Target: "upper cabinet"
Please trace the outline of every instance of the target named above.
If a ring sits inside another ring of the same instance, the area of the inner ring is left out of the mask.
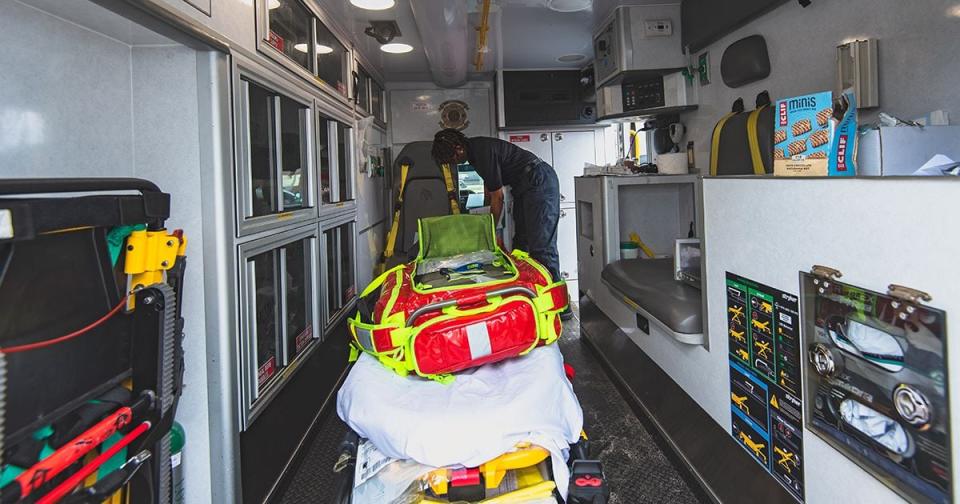
[[[372,115],[379,124],[385,125],[386,121],[385,98],[385,91],[383,85],[379,82],[364,68],[363,64],[357,61],[354,76],[354,99],[356,106],[358,112],[367,116]]]
[[[322,19],[320,15],[301,0],[257,0],[257,22],[258,48],[260,52],[304,77],[312,81],[338,99],[347,102],[350,91],[348,82],[350,55],[348,46]]]

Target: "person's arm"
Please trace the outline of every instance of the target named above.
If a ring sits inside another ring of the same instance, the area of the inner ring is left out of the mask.
[[[504,193],[502,187],[494,191],[489,192],[490,204],[490,209],[494,219],[495,226],[499,228],[504,202]]]

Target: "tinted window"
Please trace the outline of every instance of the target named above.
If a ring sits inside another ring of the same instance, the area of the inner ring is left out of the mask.
[[[279,367],[277,359],[278,328],[277,279],[277,251],[270,251],[254,256],[251,260],[254,267],[255,323],[257,366],[258,370],[257,389],[262,389],[276,373]]]
[[[318,78],[328,84],[342,95],[347,96],[348,90],[346,79],[346,49],[336,38],[331,31],[318,21],[317,26],[317,40],[316,53]]]
[[[307,169],[306,135],[304,118],[308,107],[286,97],[280,97],[281,117],[282,166],[281,170],[284,209],[303,208],[306,197],[307,185],[306,173]]]
[[[353,198],[352,186],[352,182],[350,178],[351,173],[349,168],[350,164],[351,153],[349,149],[351,145],[349,139],[352,129],[346,126],[341,123],[337,123],[338,143],[337,149],[338,155],[338,175],[339,197],[338,201],[346,201]]]
[[[306,7],[297,0],[268,0],[268,6],[270,30],[267,36],[268,43],[303,67],[309,69],[309,42],[311,38],[311,23],[312,17]]]
[[[331,156],[330,131],[331,121],[321,117],[319,120],[317,145],[321,194],[321,200],[324,204],[332,202],[331,187]]]
[[[354,248],[354,241],[352,237],[352,224],[346,224],[340,227],[340,255],[341,259],[340,278],[340,283],[341,307],[346,305],[356,295],[356,288],[354,274],[354,261],[355,257]]]
[[[286,314],[287,346],[291,359],[304,350],[313,337],[310,322],[308,299],[309,282],[309,248],[307,240],[301,240],[285,246],[286,286]]]
[[[275,178],[275,132],[274,109],[276,102],[276,96],[268,90],[255,84],[248,82],[249,149],[252,200],[252,216],[264,215],[276,212],[278,208],[277,188]]]

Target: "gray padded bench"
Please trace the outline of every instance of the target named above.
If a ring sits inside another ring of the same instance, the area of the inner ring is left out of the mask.
[[[602,280],[606,285],[654,318],[663,326],[680,335],[701,335],[703,330],[701,291],[674,278],[674,262],[672,257],[662,259],[636,259],[620,260],[607,265],[602,272]]]

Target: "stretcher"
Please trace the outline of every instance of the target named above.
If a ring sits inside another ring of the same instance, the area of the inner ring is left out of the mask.
[[[376,278],[361,294],[356,315],[348,320],[355,350],[373,355],[384,365],[403,376],[411,373],[448,384],[456,372],[528,353],[535,348],[556,341],[562,329],[559,313],[567,308],[568,301],[565,281],[554,281],[547,269],[519,249],[507,254],[497,244],[491,215],[452,215],[420,219],[418,226],[418,255],[414,261],[394,267]]]

